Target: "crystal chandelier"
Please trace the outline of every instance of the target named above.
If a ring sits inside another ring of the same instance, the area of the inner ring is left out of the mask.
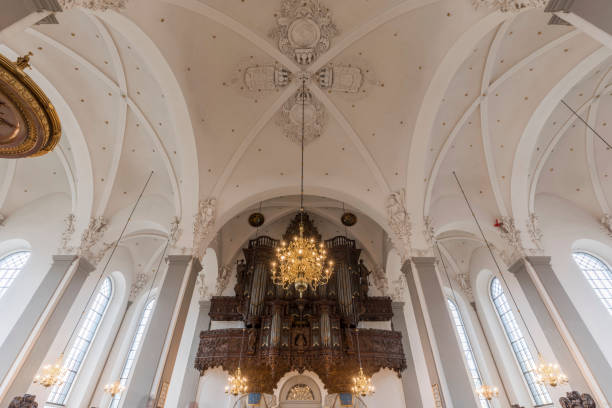
[[[44,365],[40,373],[35,376],[33,382],[41,385],[46,388],[54,386],[61,386],[65,381],[67,372],[67,368],[63,366],[63,353],[54,364]]]
[[[560,365],[553,363],[546,363],[540,354],[539,359],[539,365],[536,367],[535,372],[536,380],[539,384],[554,387],[564,384],[568,383],[568,378],[561,370]]]
[[[122,393],[126,388],[124,385],[122,385],[120,381],[115,381],[114,383],[106,384],[104,387],[104,391],[114,397],[118,394]]]
[[[293,285],[302,298],[309,286],[314,289],[327,283],[331,274],[333,261],[326,262],[327,254],[323,243],[317,244],[314,238],[304,237],[304,225],[300,222],[299,236],[295,236],[288,244],[284,240],[276,250],[277,261],[272,262],[272,276],[274,283],[286,289]],[[304,145],[305,123],[305,101],[306,97],[305,82],[303,80],[302,93],[302,127],[301,150],[301,182],[300,205],[300,213],[303,217],[304,209],[303,205],[304,197]]]
[[[243,329],[242,336],[240,352],[239,364],[237,369],[234,374],[228,377],[228,383],[225,388],[225,393],[237,396],[241,394],[245,394],[248,390],[248,381],[246,377],[242,375],[241,368],[242,352],[243,348],[244,340],[245,329]]]
[[[375,393],[375,388],[372,384],[371,378],[365,375],[363,371],[360,353],[359,339],[358,334],[358,329],[356,329],[356,335],[358,356],[360,368],[359,373],[356,377],[353,377],[353,385],[352,390],[353,394],[359,395],[363,397],[369,396]]]
[[[496,387],[492,387],[487,385],[483,385],[476,390],[476,391],[479,396],[489,401],[499,396],[499,389]]]

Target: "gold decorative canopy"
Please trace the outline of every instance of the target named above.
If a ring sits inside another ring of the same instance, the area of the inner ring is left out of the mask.
[[[44,93],[28,75],[23,70],[29,67],[29,58],[31,54],[19,58],[15,64],[0,54],[0,158],[17,158],[41,156],[53,150],[61,138],[61,127],[59,118],[52,104]]]

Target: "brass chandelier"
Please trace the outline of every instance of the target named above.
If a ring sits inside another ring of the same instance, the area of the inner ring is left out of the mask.
[[[243,329],[241,344],[239,364],[237,369],[234,374],[228,377],[228,383],[225,388],[225,393],[230,395],[236,396],[247,393],[248,389],[248,381],[246,377],[242,375],[241,368],[242,352],[244,340],[245,329]]]
[[[559,365],[555,363],[546,363],[540,354],[539,359],[539,363],[534,372],[536,377],[536,380],[539,384],[554,387],[568,383],[568,378],[562,371]]]
[[[114,398],[117,394],[121,394],[127,388],[119,381],[115,381],[115,382],[107,384],[103,388],[105,392],[109,394]]]
[[[356,377],[353,377],[353,386],[351,390],[353,394],[358,395],[364,397],[372,395],[375,391],[375,387],[373,386],[371,377],[366,376],[363,371],[360,353],[359,340],[358,333],[358,329],[356,329],[356,333],[358,356],[360,366],[359,373]]]
[[[323,243],[317,244],[314,238],[304,237],[304,226],[300,221],[299,236],[294,236],[292,241],[288,243],[283,240],[276,250],[276,261],[272,263],[272,277],[275,284],[287,289],[293,285],[299,293],[301,298],[309,286],[314,289],[327,283],[332,271],[333,261],[326,262],[327,254]],[[304,147],[305,125],[305,110],[306,96],[305,81],[303,81],[301,98],[302,102],[302,126],[301,149],[301,180],[300,203],[300,213],[303,218],[304,208]]]
[[[499,390],[497,387],[493,387],[486,385],[482,385],[481,387],[477,388],[476,393],[481,397],[489,401],[490,401],[494,398],[497,398],[499,395]]]
[[[42,369],[40,373],[35,376],[33,382],[39,384],[44,387],[47,388],[54,386],[60,386],[64,384],[68,370],[63,363],[63,353],[54,364],[45,365]]]

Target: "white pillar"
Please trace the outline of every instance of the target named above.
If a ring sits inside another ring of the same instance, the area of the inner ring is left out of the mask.
[[[78,263],[72,270],[72,274],[58,290],[61,291],[53,305],[49,305],[46,313],[41,317],[42,321],[37,322],[39,327],[34,333],[28,332],[29,337],[27,342],[29,346],[22,350],[20,357],[13,365],[13,369],[9,373],[2,385],[0,396],[2,406],[8,405],[12,398],[26,393],[34,377],[44,362],[45,357],[68,313],[79,293],[89,273],[95,269],[85,258],[79,258]],[[70,260],[70,258],[57,257],[57,265],[54,257],[54,265],[51,270],[48,284],[56,281]],[[40,310],[41,305],[36,303],[36,296],[39,292],[38,289],[32,301],[26,310],[29,314],[23,328],[27,330],[28,324],[32,324],[33,315]],[[44,279],[40,289],[41,296],[46,297],[51,289],[43,287],[48,278]]]
[[[440,283],[435,265],[436,259],[432,257],[416,257],[411,259],[417,270],[420,281],[424,299],[431,322],[433,334],[437,347],[440,359],[440,365],[444,374],[449,394],[445,399],[457,408],[479,408],[474,389],[469,379],[462,352],[459,346],[454,326],[450,319],[447,307],[447,302]]]

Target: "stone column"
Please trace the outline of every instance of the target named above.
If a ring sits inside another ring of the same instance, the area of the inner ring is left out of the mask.
[[[550,257],[540,256],[531,256],[526,258],[533,268],[537,277],[556,308],[565,326],[571,334],[574,341],[587,364],[605,397],[608,401],[612,401],[612,369],[605,356],[592,336],[570,298],[558,279],[550,263]],[[519,260],[508,270],[515,274],[528,301],[559,363],[568,377],[573,389],[582,392],[590,390],[593,395],[599,394],[592,390],[584,376],[540,295],[534,282],[523,260]]]
[[[7,344],[9,337],[3,346],[20,351],[29,336],[32,336],[32,346],[22,360],[19,368],[11,378],[7,378],[3,385],[5,391],[2,396],[1,406],[7,405],[13,397],[25,394],[38,370],[43,364],[46,355],[79,293],[89,273],[95,269],[85,258],[79,258],[78,263],[72,270],[72,275],[60,294],[56,304],[47,306],[54,309],[48,315],[37,333],[31,333],[53,294],[72,263],[77,258],[74,256],[55,256],[53,265],[24,312],[23,317],[13,330],[18,338],[17,344]],[[26,333],[16,333],[22,329]],[[45,287],[48,283],[49,287]]]
[[[0,347],[0,383],[4,380],[7,373],[35,327],[38,321],[60,284],[62,280],[77,257],[76,255],[54,255],[51,267],[36,290],[32,298],[17,322],[8,335],[3,343]]]
[[[445,398],[446,402],[451,401],[453,406],[457,408],[479,408],[475,392],[469,379],[462,352],[458,343],[454,325],[451,321],[447,306],[447,300],[443,293],[435,265],[436,258],[430,257],[414,257],[413,261],[420,279],[424,300],[430,318],[434,338],[436,342],[440,359],[440,363],[446,379],[447,388],[450,394]]]
[[[408,261],[402,266],[401,270],[406,279],[412,305],[423,351],[426,365],[428,370],[429,377],[432,382],[431,386],[433,392],[433,387],[437,387],[438,395],[433,398],[439,397],[444,407],[444,398],[440,389],[440,380],[431,344],[430,338],[425,321],[425,317],[421,305],[414,274],[411,263],[412,262]]]
[[[191,345],[188,363],[183,379],[179,398],[177,408],[187,407],[191,404],[197,404],[196,400],[200,377],[199,371],[194,369],[200,342],[200,332],[209,330],[211,320],[210,315],[211,301],[200,301],[200,309],[195,333]]]
[[[188,276],[187,284],[180,302],[179,312],[177,317],[165,362],[160,381],[161,387],[158,387],[157,398],[158,405],[162,405],[165,400],[166,396],[160,394],[164,393],[164,389],[168,390],[171,380],[178,353],[181,340],[184,330],[185,324],[193,295],[198,274],[202,270],[202,266],[197,258],[193,258],[190,270]]]
[[[192,257],[188,255],[172,255],[167,257],[168,267],[159,292],[148,330],[143,340],[139,357],[134,365],[129,385],[125,393],[124,407],[145,407],[151,399],[155,398],[157,389],[153,389],[155,379],[171,324],[175,309],[186,274],[193,273],[190,265]]]
[[[402,336],[402,345],[406,357],[407,369],[403,372],[401,378],[406,408],[410,408],[422,406],[422,401],[417,377],[416,368],[414,363],[410,345],[404,312],[404,302],[393,302],[392,305],[393,314],[392,323],[394,330],[401,332]]]

